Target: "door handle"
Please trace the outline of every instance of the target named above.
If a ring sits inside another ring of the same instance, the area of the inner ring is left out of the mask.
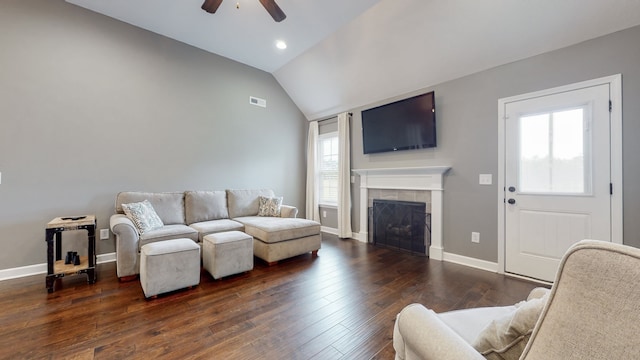
[[[511,186],[508,188],[509,192],[515,192],[516,190],[516,188],[512,186]]]
[[[506,201],[510,204],[512,204],[512,205],[516,203],[516,200],[512,198],[511,198]]]

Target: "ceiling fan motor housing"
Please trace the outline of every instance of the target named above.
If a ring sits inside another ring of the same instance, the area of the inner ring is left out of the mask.
[[[274,0],[259,0],[263,6],[276,22],[280,22],[286,19],[286,15]],[[210,13],[215,13],[221,4],[223,0],[205,0],[201,8],[206,11]],[[239,8],[239,3],[237,3],[235,8]]]

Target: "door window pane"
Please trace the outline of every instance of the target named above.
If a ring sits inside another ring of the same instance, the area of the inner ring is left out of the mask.
[[[581,194],[590,193],[589,156],[589,141],[587,121],[584,108],[576,108],[540,114],[520,116],[520,122],[519,191],[526,193],[548,193]]]

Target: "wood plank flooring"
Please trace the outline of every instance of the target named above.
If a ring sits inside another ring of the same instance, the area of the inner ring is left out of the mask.
[[[98,282],[89,286],[83,274],[58,280],[55,293],[47,294],[44,275],[0,282],[0,359],[352,359],[393,359],[392,333],[395,316],[405,305],[418,302],[439,312],[460,308],[512,304],[523,299],[536,284],[484,271],[377,247],[352,240],[342,240],[330,235],[323,235],[323,246],[316,259],[309,254],[287,260],[270,267],[257,259],[254,271],[215,281],[203,270],[200,285],[192,290],[179,291],[151,300],[145,300],[138,280],[121,284],[115,275],[115,263],[98,265]]]

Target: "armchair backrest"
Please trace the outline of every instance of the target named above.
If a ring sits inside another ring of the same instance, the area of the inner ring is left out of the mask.
[[[563,257],[547,303],[520,359],[533,360],[575,359],[604,360],[640,359],[640,249],[600,241],[584,240],[571,247]]]

